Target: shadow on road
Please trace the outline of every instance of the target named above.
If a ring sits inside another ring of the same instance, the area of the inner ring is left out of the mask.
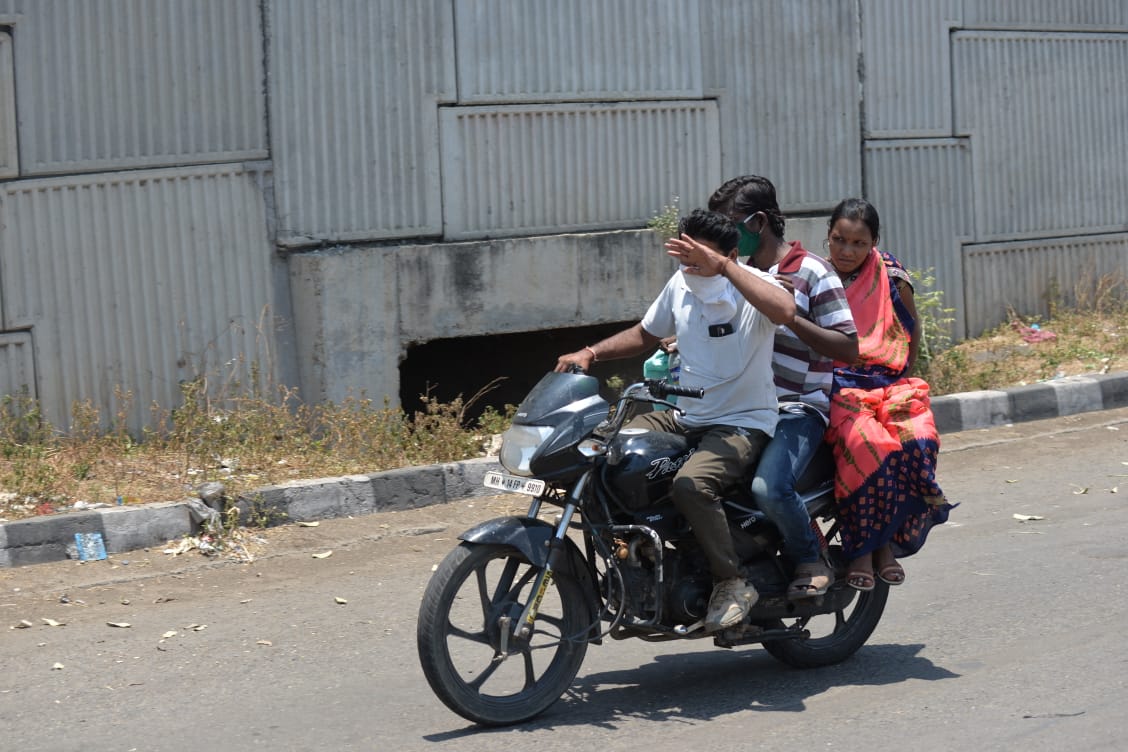
[[[731,651],[723,650],[685,654],[659,655],[650,663],[631,669],[589,673],[580,677],[564,697],[539,717],[519,727],[503,729],[529,731],[581,725],[615,729],[624,720],[691,722],[709,720],[739,711],[798,712],[805,709],[806,699],[838,686],[891,685],[910,680],[936,681],[960,676],[918,655],[924,645],[867,645],[845,663],[818,669],[796,670],[779,663],[762,650]],[[443,741],[497,730],[474,726],[424,737],[428,741]],[[598,662],[599,649],[588,652],[588,665]]]

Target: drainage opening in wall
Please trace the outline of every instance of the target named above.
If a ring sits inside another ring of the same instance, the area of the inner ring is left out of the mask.
[[[544,374],[553,369],[558,356],[578,350],[636,323],[632,321],[592,326],[522,333],[434,340],[410,346],[400,368],[400,403],[407,412],[422,410],[424,394],[448,403],[460,395],[466,401],[496,379],[501,380],[467,410],[467,418],[474,421],[488,405],[503,413],[507,404],[517,405]],[[603,396],[611,399],[617,394],[606,387],[607,378],[618,375],[627,385],[641,378],[643,361],[651,354],[647,353],[636,358],[597,363],[590,372],[599,379]]]

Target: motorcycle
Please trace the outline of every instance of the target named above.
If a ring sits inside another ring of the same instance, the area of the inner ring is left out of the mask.
[[[752,501],[745,482],[722,501],[743,570],[760,595],[747,617],[735,627],[706,635],[704,620],[713,584],[705,555],[669,496],[672,478],[695,449],[682,436],[627,426],[633,414],[659,406],[679,410],[667,397],[700,398],[704,392],[650,379],[626,387],[613,408],[598,393],[598,380],[576,369],[571,373],[549,373],[529,392],[503,436],[499,459],[505,472],[488,472],[483,483],[493,490],[531,496],[528,514],[488,520],[459,535],[460,544],[438,565],[423,595],[417,623],[417,648],[424,674],[436,696],[454,712],[475,723],[497,727],[529,720],[557,701],[575,679],[590,643],[634,638],[647,641],[711,639],[723,649],[757,643],[786,665],[802,668],[826,666],[845,660],[862,646],[878,624],[888,596],[888,586],[880,581],[869,593],[847,586],[833,492],[833,459],[825,446],[796,485],[837,577],[825,595],[789,601],[790,570],[779,554],[781,535]],[[542,518],[546,503],[560,509],[551,522]]]

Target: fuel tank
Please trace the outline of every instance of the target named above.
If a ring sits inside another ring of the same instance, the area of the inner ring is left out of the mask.
[[[671,479],[693,453],[684,436],[641,428],[628,427],[621,430],[610,446],[604,468],[604,481],[625,508],[632,512],[670,502]]]

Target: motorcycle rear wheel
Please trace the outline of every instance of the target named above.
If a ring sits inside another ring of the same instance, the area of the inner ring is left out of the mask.
[[[876,627],[882,615],[889,593],[889,586],[879,580],[872,591],[858,592],[848,605],[842,609],[828,614],[802,619],[795,625],[811,631],[812,637],[766,641],[762,645],[773,657],[788,665],[798,668],[815,668],[839,663],[852,655],[864,645]],[[776,626],[782,628],[789,626],[780,621]]]
[[[573,681],[587,652],[586,632],[590,625],[589,610],[578,582],[557,573],[542,602],[531,637],[525,641],[512,637],[513,626],[531,597],[538,570],[514,547],[463,542],[442,561],[429,583],[422,600],[417,627],[417,646],[423,671],[434,693],[453,711],[475,723],[493,726],[520,723],[541,713],[560,698]]]

